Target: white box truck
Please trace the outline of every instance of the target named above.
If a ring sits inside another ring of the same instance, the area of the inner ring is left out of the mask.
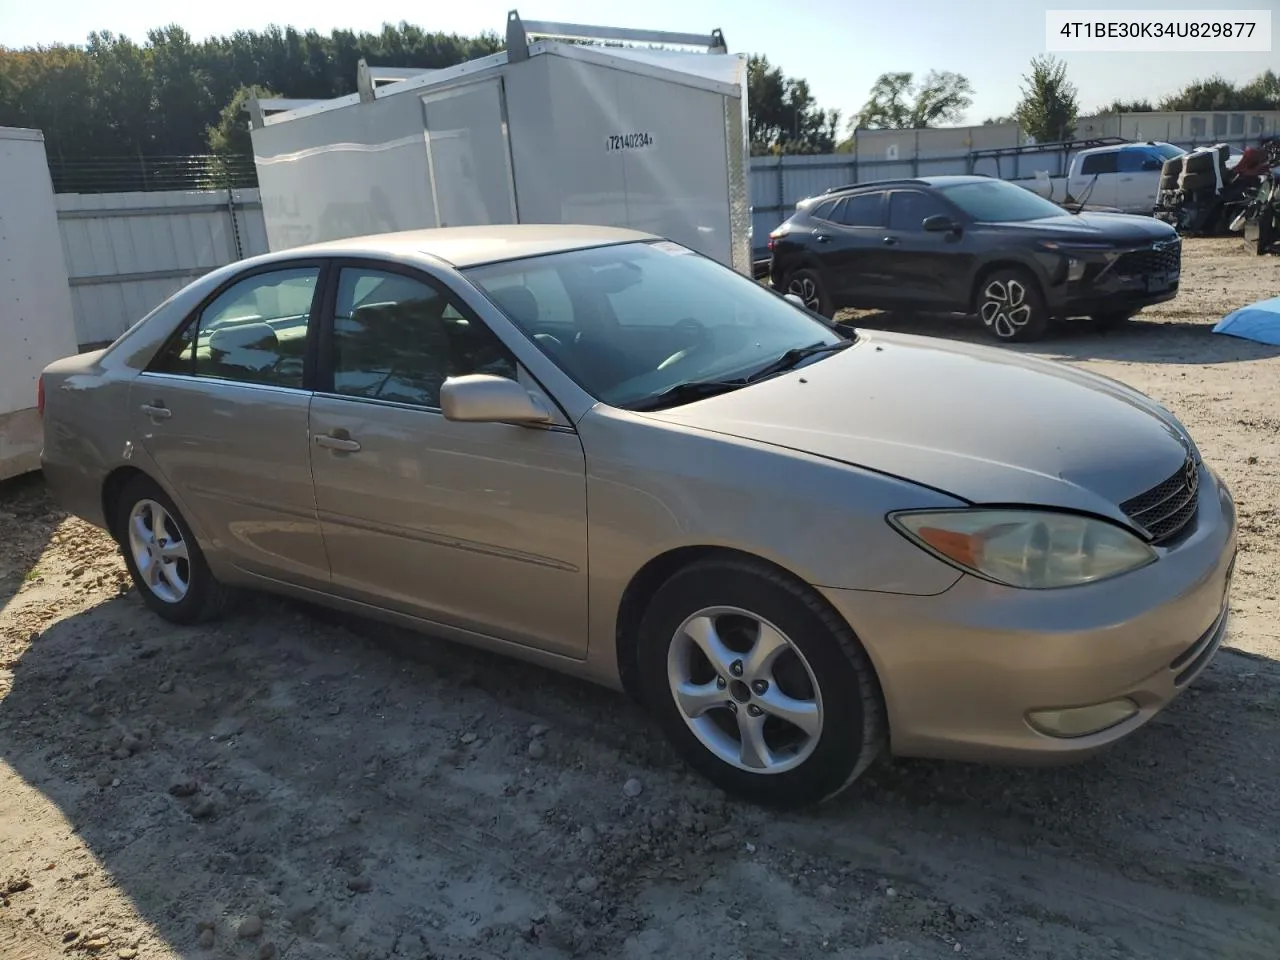
[[[247,104],[269,244],[272,250],[369,233],[442,226],[512,223],[578,223],[630,227],[669,237],[748,275],[751,270],[746,55],[728,53],[721,32],[699,35],[524,21],[512,10],[507,22],[507,49],[494,55],[436,71],[374,69],[361,62],[357,94],[326,101],[262,100]],[[670,46],[701,46],[703,51],[673,50]],[[663,49],[625,44],[660,44]]]
[[[77,340],[70,289],[43,136],[39,130],[0,127],[0,480],[39,469],[43,436],[37,402],[39,374],[48,363],[77,352]]]

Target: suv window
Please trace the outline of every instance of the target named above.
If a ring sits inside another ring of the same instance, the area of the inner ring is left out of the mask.
[[[817,206],[810,215],[815,218],[829,220],[832,218],[832,214],[838,202],[837,200],[829,200]]]
[[[463,312],[442,290],[421,280],[403,274],[367,268],[344,268],[340,275],[335,308],[332,352],[333,392],[345,396],[410,404],[430,408],[439,408],[439,389],[447,377],[478,373],[517,378],[516,361],[499,339],[472,314]]]
[[[883,193],[877,192],[846,197],[837,217],[839,223],[856,227],[875,227],[883,225]]]
[[[188,322],[181,334],[157,358],[151,369],[157,372],[178,373],[209,378],[295,388],[302,388],[309,318],[315,298],[320,267],[309,266],[255,274],[231,285]]]
[[[895,191],[890,194],[889,215],[889,225],[891,229],[905,231],[923,231],[922,222],[929,217],[936,215],[951,215],[951,211],[937,197],[918,191]]]
[[[1118,168],[1118,151],[1106,151],[1092,154],[1083,157],[1081,164],[1081,175],[1088,176],[1099,174],[1116,173]]]

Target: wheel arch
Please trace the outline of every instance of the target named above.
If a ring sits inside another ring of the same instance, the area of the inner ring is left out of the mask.
[[[122,532],[117,527],[117,519],[119,499],[128,484],[137,477],[144,477],[154,480],[150,475],[135,466],[125,465],[114,468],[106,477],[102,485],[101,500],[104,522],[108,533],[119,542]]]
[[[779,563],[750,552],[729,547],[706,545],[691,545],[671,549],[652,558],[634,574],[624,590],[618,608],[615,627],[616,660],[619,677],[624,691],[637,703],[643,705],[643,698],[638,680],[637,655],[640,623],[646,609],[658,590],[678,572],[696,563],[711,560],[748,562],[763,567],[789,580],[809,593],[815,602],[825,608],[857,637],[852,625],[824,596],[793,571]],[[872,673],[871,678],[884,704],[884,688],[872,658],[866,657]]]

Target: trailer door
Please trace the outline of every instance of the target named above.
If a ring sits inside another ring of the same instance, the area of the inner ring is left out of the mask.
[[[431,189],[439,227],[511,223],[518,220],[507,120],[506,101],[503,81],[500,77],[467,83],[422,97]]]

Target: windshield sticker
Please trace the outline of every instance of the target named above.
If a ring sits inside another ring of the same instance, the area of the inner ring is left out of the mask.
[[[634,133],[606,135],[606,152],[612,152],[626,150],[632,150],[649,148],[654,146],[655,142],[653,134],[649,132],[634,132]]]

